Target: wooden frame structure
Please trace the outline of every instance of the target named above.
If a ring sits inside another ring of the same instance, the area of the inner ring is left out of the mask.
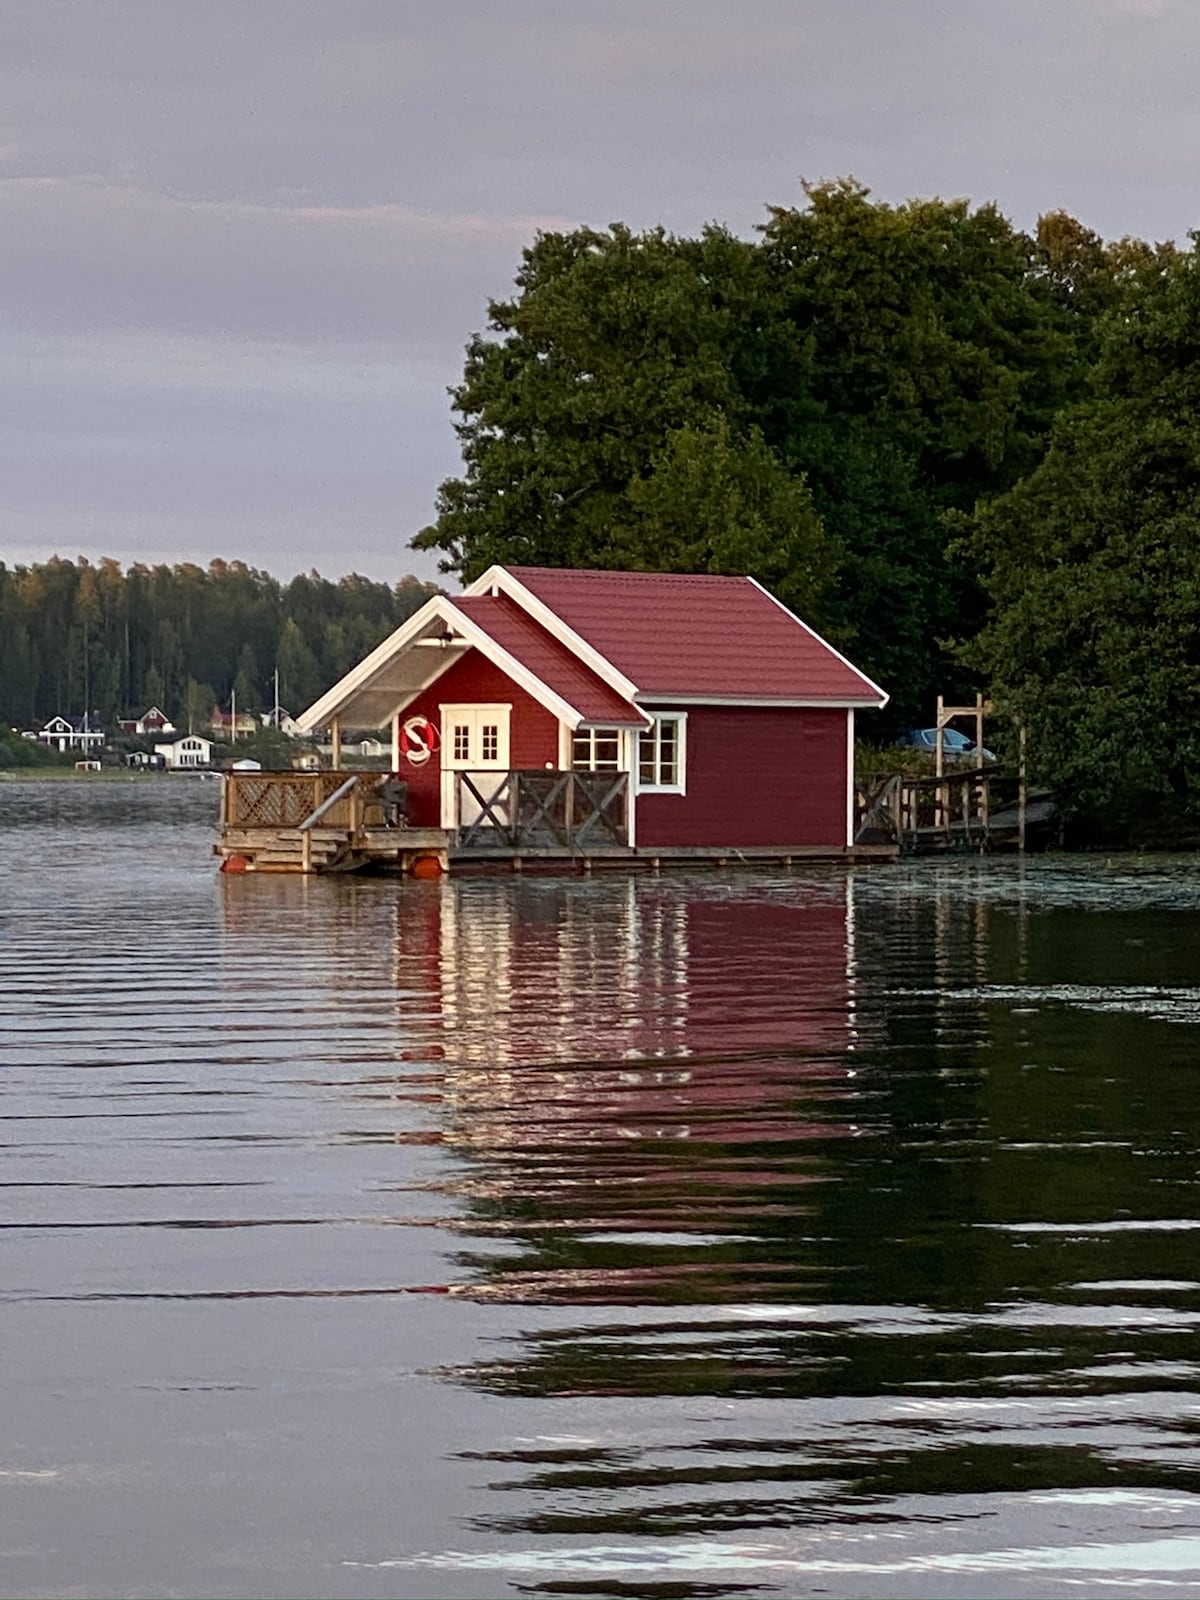
[[[512,851],[549,846],[582,853],[593,846],[620,847],[629,845],[627,813],[629,773],[534,769],[508,771],[503,773],[461,772],[457,774],[456,814],[458,819],[457,846],[464,851],[482,845],[500,845]],[[477,805],[478,810],[468,822],[461,819]]]
[[[823,846],[687,847],[635,847],[629,843],[629,772],[538,768],[456,773],[457,829],[448,830],[388,824],[379,772],[229,772],[223,775],[220,828],[214,850],[226,871],[325,874],[377,869],[423,876],[455,866],[520,870],[524,862],[589,871],[593,864],[657,867],[665,863],[711,864],[792,863],[804,860],[893,860],[898,848],[890,839],[833,851]]]

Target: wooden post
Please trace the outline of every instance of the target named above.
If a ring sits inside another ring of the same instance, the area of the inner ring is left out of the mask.
[[[302,872],[306,874],[310,873],[312,869],[311,858],[311,829],[305,829],[302,833],[301,862]]]
[[[350,826],[351,842],[357,842],[361,824],[361,804],[359,783],[355,782],[355,787],[351,790],[349,798],[350,806]]]
[[[333,770],[340,770],[342,764],[341,757],[341,728],[340,717],[334,716],[331,725],[331,742],[332,750],[331,757]]]
[[[1026,850],[1027,805],[1026,738],[1025,723],[1022,716],[1018,725],[1018,749],[1019,753],[1018,768],[1018,853],[1023,856]]]
[[[985,848],[990,840],[990,778],[988,773],[983,772],[979,779],[980,812]]]
[[[935,825],[941,827],[947,826],[949,822],[949,796],[948,791],[942,780],[944,776],[944,749],[943,740],[945,720],[944,699],[940,693],[937,698],[935,752],[935,777],[939,780],[936,792],[935,815]]]

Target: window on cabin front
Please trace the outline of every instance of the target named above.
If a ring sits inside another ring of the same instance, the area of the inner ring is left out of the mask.
[[[456,761],[470,761],[470,724],[455,724],[453,728],[453,756]]]
[[[621,740],[619,730],[610,728],[579,728],[572,734],[572,769],[583,771],[620,771]]]
[[[655,716],[653,728],[642,731],[639,742],[639,790],[658,789],[680,792],[684,787],[684,716],[677,715]]]
[[[496,724],[484,724],[481,729],[481,750],[480,759],[484,762],[494,762],[498,760],[499,752],[499,730]]]

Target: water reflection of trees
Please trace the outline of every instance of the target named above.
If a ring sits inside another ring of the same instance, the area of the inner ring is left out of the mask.
[[[488,897],[454,905],[454,934],[438,938],[449,1071],[443,1135],[459,1154],[465,1232],[482,1242],[458,1253],[459,1293],[544,1308],[519,1337],[447,1378],[501,1395],[565,1404],[576,1421],[624,1403],[619,1447],[527,1445],[489,1454],[497,1497],[482,1527],[543,1535],[677,1537],[773,1527],[894,1525],[900,1499],[951,1518],[964,1497],[1010,1491],[1179,1486],[1189,1443],[1192,1321],[1164,1319],[1133,1330],[1120,1310],[1082,1300],[1077,1286],[1098,1275],[1095,1240],[1013,1232],[1008,1224],[1110,1216],[1116,1194],[1155,1204],[1129,1153],[1129,1110],[1158,1137],[1182,1107],[1156,1114],[1128,1092],[1140,1041],[1136,1020],[1033,1014],[991,995],[1059,970],[1064,946],[1095,936],[1067,920],[1030,923],[1020,906],[959,893],[880,896],[865,911],[840,881],[784,886],[777,899],[693,881],[627,888],[617,900],[543,888],[527,924],[520,903],[494,889],[504,955],[468,919]],[[1096,1396],[1135,1396],[1168,1383],[1181,1402],[1125,1411],[1129,1443],[1117,1445]],[[1133,1278],[1147,1271],[1146,1235],[1104,1245],[1105,1272]],[[1153,1183],[1171,1175],[1170,1151],[1141,1150]],[[1154,1271],[1170,1279],[1170,1251],[1152,1247]],[[709,1420],[682,1422],[681,1404]],[[616,1578],[588,1592],[621,1592]]]
[[[1087,1225],[1196,1215],[1191,1035],[1135,1016],[1013,1000],[1022,985],[1194,979],[1194,950],[1181,922],[1156,935],[1138,920],[1104,923],[1076,907],[1031,913],[1016,894],[989,896],[946,874],[943,881],[826,876],[455,881],[352,894],[353,915],[317,949],[366,995],[386,968],[392,1061],[362,1074],[397,1139],[437,1140],[446,1153],[438,1177],[460,1240],[448,1292],[499,1308],[491,1327],[522,1330],[444,1377],[522,1403],[512,1430],[588,1435],[578,1446],[534,1441],[490,1452],[489,1528],[553,1535],[690,1535],[728,1529],[886,1522],[906,1495],[916,1516],[953,1516],[962,1496],[1005,1488],[1179,1487],[1194,1445],[1194,1295],[1181,1295],[1178,1231],[1087,1232]],[[1119,1282],[1152,1279],[1168,1286],[1143,1289],[1130,1316]],[[413,1087],[429,1100],[413,1133]],[[622,1592],[616,1579],[588,1583],[587,1592]],[[299,921],[296,950],[313,939],[312,921]]]

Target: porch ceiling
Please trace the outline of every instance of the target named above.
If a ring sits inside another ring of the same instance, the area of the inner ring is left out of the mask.
[[[396,711],[437,678],[469,645],[462,638],[450,637],[444,619],[434,616],[416,637],[385,657],[355,684],[349,674],[340,695],[332,690],[322,703],[324,723],[339,718],[344,730],[372,730],[385,726]]]

